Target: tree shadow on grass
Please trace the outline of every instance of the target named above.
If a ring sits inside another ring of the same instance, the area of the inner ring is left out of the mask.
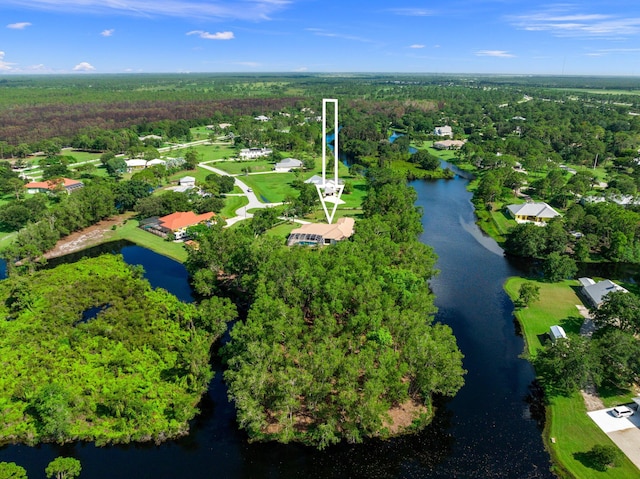
[[[603,465],[599,462],[597,460],[591,452],[590,450],[586,452],[577,452],[573,454],[573,458],[578,461],[586,467],[592,469],[602,472],[604,472],[607,470],[607,466]]]
[[[566,332],[571,333],[579,334],[582,325],[585,319],[580,315],[572,316],[562,319],[559,323],[563,328]]]

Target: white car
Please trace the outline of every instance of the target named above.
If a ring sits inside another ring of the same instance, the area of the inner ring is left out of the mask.
[[[612,409],[612,413],[614,416],[619,418],[632,416],[635,412],[633,410],[626,406],[617,406]]]

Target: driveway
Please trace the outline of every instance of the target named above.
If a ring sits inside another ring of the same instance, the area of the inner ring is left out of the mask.
[[[612,407],[587,413],[591,418],[627,456],[640,469],[640,413],[636,412],[636,414],[627,418],[617,418],[611,414]],[[635,410],[635,405],[627,405]]]
[[[237,222],[253,216],[251,213],[247,213],[247,210],[261,208],[266,208],[280,205],[283,203],[264,203],[260,201],[250,187],[240,180],[237,176],[231,175],[223,170],[210,166],[205,163],[199,163],[198,166],[222,176],[230,176],[234,177],[235,183],[243,192],[242,195],[247,197],[249,201],[247,205],[240,208],[235,212],[236,216],[232,218],[227,219],[227,227]]]

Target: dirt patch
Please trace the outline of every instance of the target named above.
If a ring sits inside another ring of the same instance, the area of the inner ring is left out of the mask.
[[[127,220],[133,217],[134,213],[130,212],[110,218],[77,232],[75,232],[63,238],[56,243],[55,247],[44,254],[44,258],[52,258],[65,255],[73,252],[82,250],[95,245],[102,243],[111,230],[113,226],[120,226]]]
[[[588,385],[584,390],[580,390],[583,397],[587,411],[593,411],[600,410],[605,408],[604,404],[601,399],[598,395],[595,385]]]
[[[391,420],[389,423],[384,424],[388,429],[391,435],[395,435],[402,432],[412,425],[414,420],[418,418],[422,414],[428,413],[428,409],[422,404],[412,399],[408,399],[407,401],[391,408],[388,412]]]

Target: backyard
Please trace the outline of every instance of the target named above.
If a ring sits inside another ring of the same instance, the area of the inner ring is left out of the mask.
[[[587,451],[596,445],[614,445],[609,438],[587,414],[587,409],[583,395],[577,392],[569,396],[555,395],[546,397],[546,421],[544,438],[550,453],[556,458],[556,462],[564,465],[571,475],[558,471],[562,477],[573,477],[583,479],[638,477],[638,470],[626,456],[622,455],[619,465],[604,472],[593,469],[585,459]],[[516,309],[516,316],[524,334],[528,355],[533,358],[547,340],[549,329],[552,325],[561,325],[569,336],[579,334],[583,319],[575,305],[583,304],[576,293],[579,283],[574,280],[568,280],[557,283],[551,283],[517,277],[512,277],[505,284],[505,289],[514,302],[517,301],[520,285],[526,282],[532,282],[540,287],[540,299],[527,307]],[[612,391],[600,390],[599,394],[605,406],[609,406],[629,402],[633,395],[631,391]]]

